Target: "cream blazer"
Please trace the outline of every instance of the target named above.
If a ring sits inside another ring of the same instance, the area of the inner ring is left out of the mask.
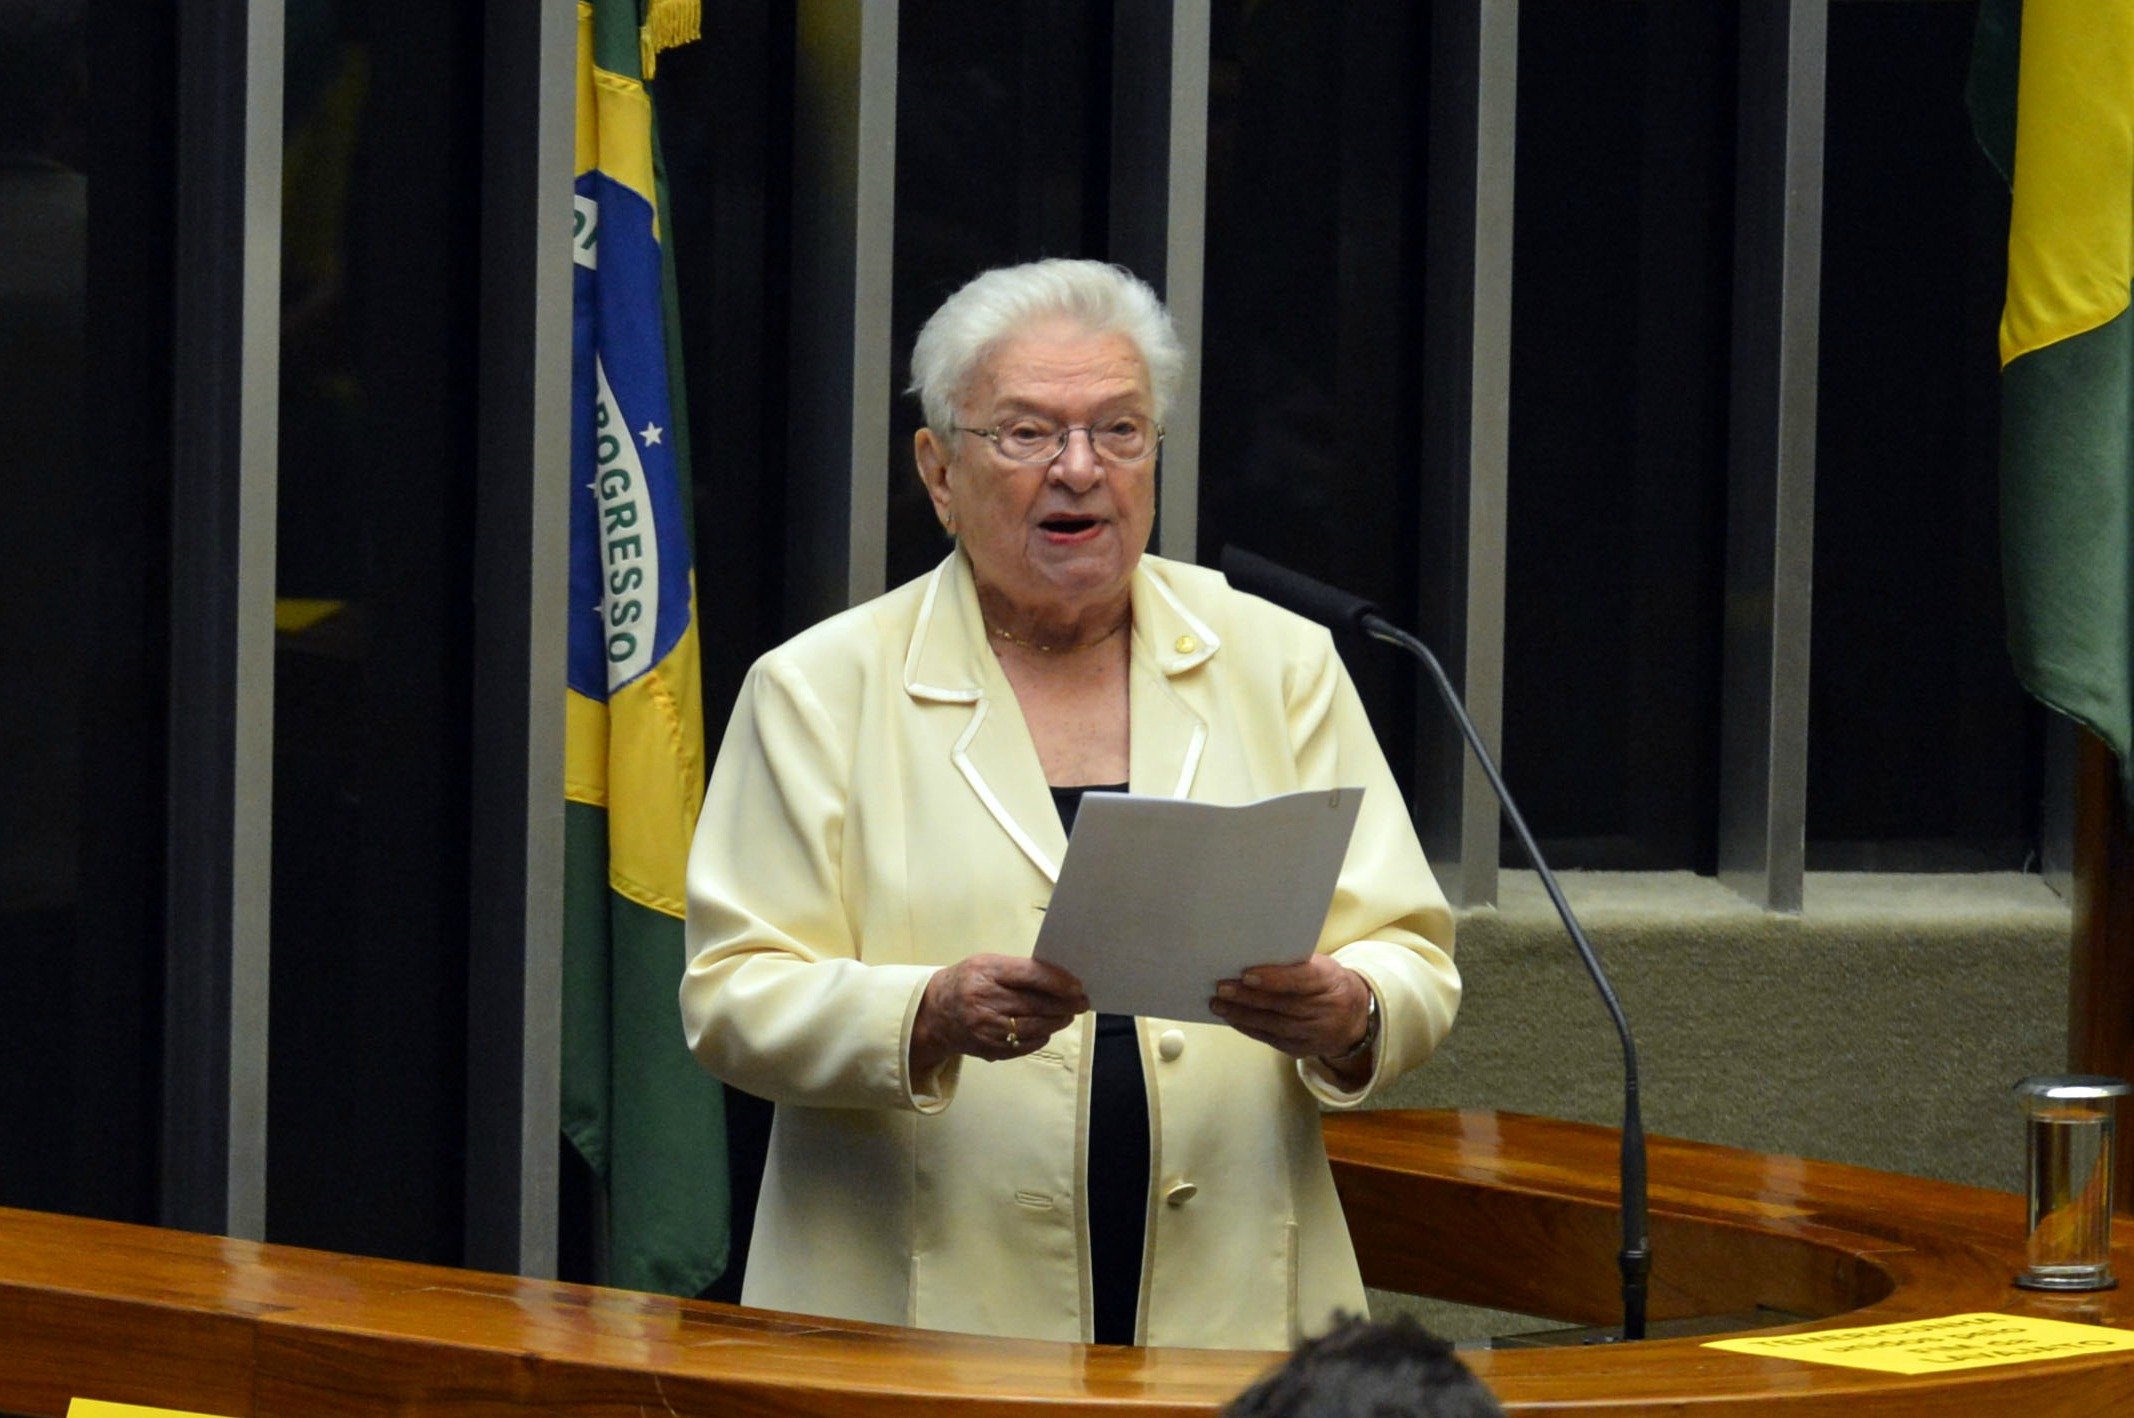
[[[679,998],[689,1047],[713,1074],[777,1104],[742,1297],[753,1306],[956,1331],[1088,1342],[1091,1265],[1084,1194],[1088,1115],[1094,1017],[1086,1015],[1033,1055],[997,1064],[959,1058],[928,1079],[908,1075],[909,1032],[928,976],[972,952],[1029,953],[1067,842],[1018,703],[987,644],[966,558],[955,552],[928,576],[822,623],[760,659],[744,684],[713,771],[689,863],[688,957]],[[1352,1107],[1431,1053],[1451,1025],[1461,986],[1451,958],[1453,924],[1353,687],[1325,630],[1232,588],[1211,571],[1145,556],[1134,573],[1130,685],[1131,789],[1230,804],[1301,788],[1362,784],[1368,791],[1318,947],[1364,975],[1379,1001],[1381,1032],[1374,1077],[1348,1093],[1326,1072],[1219,1026],[1145,1018],[1138,1029],[1151,1121],[1151,1164],[1138,1338],[1144,1344],[1283,1349],[1342,1309],[1361,1313],[1365,1295],[1321,1141],[1317,1106]]]

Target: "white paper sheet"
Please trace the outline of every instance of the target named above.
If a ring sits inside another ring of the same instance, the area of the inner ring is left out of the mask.
[[[1289,794],[1235,807],[1117,793],[1086,793],[1033,954],[1077,975],[1097,1011],[1220,1023],[1208,1006],[1215,984],[1252,966],[1299,961],[1311,955],[1326,917],[1363,793],[1361,786]]]

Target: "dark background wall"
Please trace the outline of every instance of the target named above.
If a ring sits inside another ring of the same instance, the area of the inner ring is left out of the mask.
[[[167,5],[123,3],[92,28],[29,7],[0,10],[0,388],[0,459],[7,507],[0,529],[0,1071],[0,1203],[122,1216],[151,1215],[156,1195],[163,805],[168,565],[174,82],[167,65],[175,34]]]
[[[317,624],[277,634],[267,1196],[269,1237],[323,1248],[458,1258],[463,1230],[461,1164],[465,1126],[469,761],[480,723],[469,680],[474,441],[478,228],[438,217],[471,206],[479,179],[479,17],[466,7],[305,0],[289,7],[286,73],[278,596],[338,606]]]

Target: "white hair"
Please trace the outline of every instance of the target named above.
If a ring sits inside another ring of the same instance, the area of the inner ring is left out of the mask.
[[[1182,376],[1185,356],[1168,312],[1149,285],[1121,267],[1091,260],[1054,258],[982,272],[950,296],[925,323],[913,345],[911,392],[919,396],[928,426],[945,436],[956,422],[957,408],[986,357],[1006,338],[1051,318],[1064,317],[1093,334],[1123,334],[1135,344],[1149,377],[1156,421],[1163,423]]]

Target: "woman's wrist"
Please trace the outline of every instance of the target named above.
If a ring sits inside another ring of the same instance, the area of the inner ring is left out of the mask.
[[[1353,1045],[1341,1052],[1320,1057],[1323,1063],[1338,1073],[1349,1073],[1357,1071],[1357,1065],[1370,1058],[1376,1046],[1380,1031],[1380,1014],[1376,995],[1366,983],[1364,987],[1367,999],[1366,1018],[1361,1035]]]
[[[942,973],[936,972],[922,988],[920,1000],[912,1021],[907,1060],[909,1075],[916,1083],[930,1079],[948,1060],[953,1052],[938,1027],[939,1013],[934,994]]]

